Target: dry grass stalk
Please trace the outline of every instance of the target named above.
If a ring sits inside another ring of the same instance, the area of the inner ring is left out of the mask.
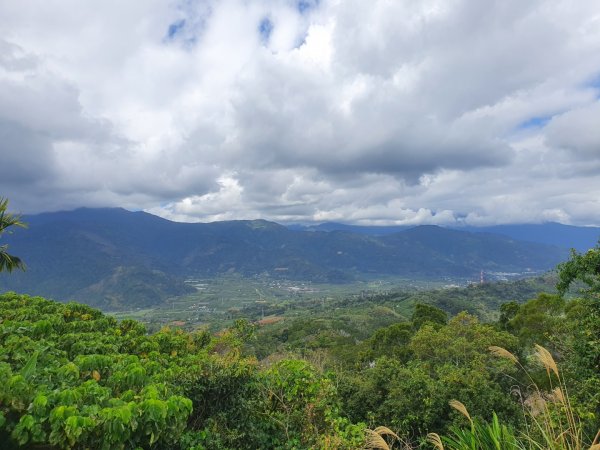
[[[539,344],[535,344],[536,351],[535,355],[539,361],[543,364],[549,374],[550,370],[559,378],[559,371],[557,365],[549,351],[540,345]]]
[[[600,450],[600,429],[599,429],[589,450]]]
[[[394,437],[395,439],[400,440],[400,438],[390,429],[384,426],[379,426],[373,430],[375,433],[381,436],[385,435],[389,435]]]
[[[371,449],[390,450],[388,443],[384,440],[382,436],[373,430],[367,429],[366,431],[368,435],[366,439],[365,446],[366,449]]]
[[[526,417],[526,433],[524,437],[529,444],[528,448],[544,449],[584,450],[582,426],[570,402],[567,387],[560,374],[557,364],[549,351],[541,345],[536,344],[534,356],[545,367],[552,392],[542,392],[536,383],[514,355],[502,347],[494,346],[487,347],[493,355],[507,359],[519,366],[530,380],[535,391],[524,399],[519,388],[515,391],[519,394]],[[465,406],[457,400],[452,400],[449,405],[469,419],[473,428],[473,422]],[[435,446],[436,450],[445,450],[439,435],[430,432],[427,436],[427,441]],[[600,429],[594,440],[588,450],[600,450]],[[553,381],[552,373],[557,377]],[[559,384],[554,388],[555,381]]]
[[[473,422],[467,409],[464,404],[457,400],[451,400],[449,403],[450,406],[462,414],[472,423],[474,423]]]
[[[439,450],[444,450],[444,447],[440,436],[436,433],[429,433],[427,436],[427,441],[432,444],[433,444],[436,449]]]
[[[552,400],[555,402],[559,402],[563,404],[564,405],[566,405],[566,402],[565,397],[563,391],[560,387],[556,387],[552,392]]]
[[[529,412],[533,418],[537,417],[546,412],[547,410],[546,400],[541,392],[537,391],[531,394],[525,399],[523,403],[527,408]]]
[[[517,363],[519,362],[517,358],[517,357],[507,350],[501,347],[497,346],[491,346],[487,349],[495,356],[496,356],[507,359],[513,362],[513,363]]]

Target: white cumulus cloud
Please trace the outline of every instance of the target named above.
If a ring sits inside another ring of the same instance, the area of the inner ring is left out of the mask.
[[[176,220],[201,221],[260,217],[284,222],[339,221],[366,224],[481,224],[554,221],[600,225],[600,5],[593,0],[478,1],[474,0],[322,1],[263,0],[107,1],[93,5],[78,1],[25,1],[0,3],[0,194],[10,198],[13,208],[33,212],[88,206],[119,206],[146,210]]]

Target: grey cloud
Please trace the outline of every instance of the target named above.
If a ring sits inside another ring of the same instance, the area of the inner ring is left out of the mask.
[[[21,47],[14,44],[3,39],[0,39],[0,67],[10,72],[21,72],[33,69],[37,66],[37,60],[34,56],[26,54]]]
[[[569,111],[553,119],[545,130],[546,140],[549,146],[565,149],[580,157],[587,159],[600,159],[600,101],[599,101],[585,107]]]
[[[12,185],[22,191],[24,185],[31,185],[49,176],[55,170],[52,155],[51,141],[18,123],[0,120],[0,169],[0,187],[3,192],[13,192]]]
[[[501,1],[323,1],[302,12],[296,3],[235,0],[209,1],[102,3],[91,15],[85,3],[73,2],[68,18],[50,1],[38,8],[26,1],[0,4],[0,26],[10,42],[0,40],[0,166],[9,173],[0,183],[3,194],[16,198],[15,204],[33,210],[89,205],[117,205],[145,209],[179,220],[208,220],[262,217],[285,221],[338,220],[365,223],[442,223],[558,220],[600,224],[600,218],[579,205],[594,208],[600,193],[597,181],[600,113],[596,90],[588,84],[599,72],[600,35],[598,2],[582,0],[575,9],[569,0]],[[257,27],[266,16],[275,24],[268,43],[262,42]],[[533,117],[552,117],[549,123],[522,127]],[[169,37],[169,26],[178,24]]]
[[[74,207],[84,205],[94,206],[125,205],[136,208],[141,206],[180,198],[190,192],[206,192],[215,186],[215,179],[220,173],[215,167],[199,163],[193,154],[188,154],[183,150],[177,154],[160,153],[150,157],[140,150],[140,144],[119,134],[108,119],[91,115],[85,111],[80,99],[81,93],[75,85],[50,69],[44,59],[28,53],[21,47],[6,41],[0,41],[1,47],[6,51],[0,61],[0,191],[11,199],[12,204],[26,212]]]
[[[398,174],[415,181],[422,174],[444,167],[469,169],[481,166],[506,164],[510,159],[512,151],[507,143],[461,124],[459,118],[443,122],[423,109],[405,105],[403,95],[390,87],[388,82],[372,86],[368,96],[354,102],[350,113],[341,113],[338,101],[331,93],[339,89],[333,85],[322,86],[311,78],[292,75],[278,67],[268,74],[261,72],[260,77],[251,78],[239,89],[246,95],[238,99],[235,109],[238,139],[243,143],[243,154],[238,156],[245,166],[253,165],[259,168],[278,167],[310,167],[332,174],[340,172],[357,173],[369,172]]]

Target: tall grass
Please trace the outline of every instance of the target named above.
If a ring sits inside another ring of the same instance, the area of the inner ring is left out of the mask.
[[[452,427],[450,436],[441,437],[437,434],[431,432],[426,438],[438,450],[506,450],[510,449],[533,450],[600,450],[600,429],[591,443],[586,444],[582,425],[575,412],[568,395],[567,385],[554,359],[549,351],[540,345],[536,345],[533,357],[545,368],[549,390],[543,391],[520,362],[517,357],[504,348],[494,346],[489,349],[492,354],[510,361],[521,369],[531,382],[530,393],[524,398],[520,396],[524,414],[525,430],[517,435],[513,429],[499,423],[495,412],[491,423],[485,424],[472,419],[464,405],[455,399],[449,404],[466,417],[470,423],[470,429]]]
[[[373,430],[368,429],[366,430],[367,436],[365,442],[365,449],[370,450],[393,450],[396,444],[398,444],[398,449],[405,450],[412,450],[412,446],[408,443],[402,440],[398,435],[388,428],[383,426],[379,426]]]
[[[470,422],[470,429],[466,429],[454,426],[450,428],[451,435],[447,436],[441,437],[435,433],[431,433],[427,436],[427,440],[438,450],[445,450],[445,448],[456,450],[512,450],[519,449],[519,443],[512,428],[500,423],[496,413],[493,414],[492,422],[488,424],[479,422],[471,418],[466,407],[460,402],[456,400],[451,400],[450,405],[465,416]]]

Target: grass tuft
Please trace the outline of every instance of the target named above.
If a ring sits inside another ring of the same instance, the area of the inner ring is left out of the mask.
[[[471,423],[472,425],[473,421],[467,409],[463,403],[459,401],[454,399],[449,402],[449,405],[456,410],[465,416]]]
[[[374,432],[380,436],[389,435],[393,437],[398,440],[400,440],[396,433],[395,433],[390,429],[384,426],[379,426],[373,430]]]
[[[559,372],[558,367],[554,359],[549,351],[545,348],[538,344],[534,344],[536,349],[535,355],[539,362],[543,364],[549,374],[551,370],[558,378],[559,376]]]
[[[385,450],[390,450],[390,447],[383,437],[378,433],[374,430],[366,429],[367,435],[365,446],[366,449],[371,449],[376,450],[374,449]],[[377,427],[380,428],[382,427]]]
[[[497,346],[492,346],[488,347],[488,349],[493,355],[510,360],[514,363],[518,363],[519,362],[517,357],[509,351],[501,347]]]
[[[444,448],[441,437],[436,433],[429,433],[427,436],[427,441],[432,444],[433,444],[436,449],[440,450],[444,450]]]

